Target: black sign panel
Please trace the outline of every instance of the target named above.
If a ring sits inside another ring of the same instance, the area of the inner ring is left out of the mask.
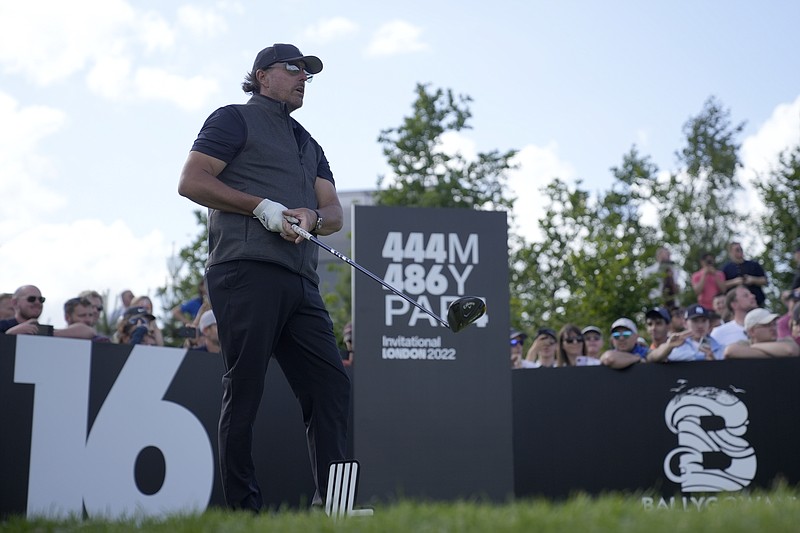
[[[589,492],[652,490],[664,496],[736,492],[753,487],[769,488],[777,477],[796,485],[800,480],[800,461],[796,450],[800,449],[800,392],[795,384],[800,368],[800,358],[786,359],[644,364],[620,372],[602,367],[520,370],[513,371],[514,406],[515,490],[517,496],[542,495],[561,498],[578,491]]]
[[[513,490],[510,381],[508,352],[498,353],[498,346],[507,346],[509,320],[507,234],[506,213],[454,209],[354,207],[354,260],[445,320],[449,304],[464,295],[484,298],[488,311],[480,321],[455,334],[434,319],[359,272],[354,272],[354,395],[355,407],[354,448],[362,467],[360,493],[365,498],[390,498],[398,495],[444,499],[480,496],[504,500]]]
[[[4,432],[0,444],[0,516],[14,514],[80,515],[84,508],[89,516],[140,513],[158,515],[224,504],[217,467],[217,429],[221,398],[222,363],[219,355],[168,348],[91,343],[87,341],[26,336],[0,336],[0,425]],[[309,504],[314,490],[300,408],[278,365],[273,361],[267,374],[265,394],[254,430],[254,459],[266,506]]]

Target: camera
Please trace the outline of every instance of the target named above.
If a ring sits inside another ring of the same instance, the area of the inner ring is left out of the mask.
[[[38,324],[37,327],[37,335],[44,336],[53,336],[54,328],[52,325],[46,325]]]
[[[177,329],[177,336],[183,338],[192,338],[192,339],[197,337],[197,329],[193,327],[183,326]]]

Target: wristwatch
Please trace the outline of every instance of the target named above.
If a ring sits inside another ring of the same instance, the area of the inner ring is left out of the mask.
[[[315,225],[313,233],[317,233],[321,230],[323,223],[323,219],[320,214],[318,210],[314,210],[314,211],[317,216],[316,224]]]

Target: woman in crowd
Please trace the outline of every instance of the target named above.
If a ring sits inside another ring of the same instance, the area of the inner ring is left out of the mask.
[[[586,364],[586,359],[585,355],[586,347],[584,341],[583,335],[580,328],[573,324],[565,324],[558,333],[558,364],[563,367],[574,366],[582,366]]]
[[[585,345],[585,353],[587,357],[593,358],[599,360],[601,354],[603,353],[604,343],[602,331],[596,326],[590,325],[583,328],[581,332],[583,336]]]
[[[118,323],[115,338],[119,344],[129,344],[158,345],[156,333],[157,329],[155,318],[152,314],[146,312],[143,307],[128,309]]]

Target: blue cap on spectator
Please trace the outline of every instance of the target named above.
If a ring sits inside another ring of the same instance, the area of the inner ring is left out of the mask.
[[[524,340],[527,338],[527,334],[514,328],[510,328],[510,339],[513,339],[518,337]]]
[[[703,317],[708,318],[709,314],[708,310],[698,304],[687,307],[684,314],[684,317],[686,320],[698,317]]]
[[[656,307],[651,309],[646,312],[645,318],[661,318],[667,323],[671,323],[671,314],[666,308],[662,307]]]

